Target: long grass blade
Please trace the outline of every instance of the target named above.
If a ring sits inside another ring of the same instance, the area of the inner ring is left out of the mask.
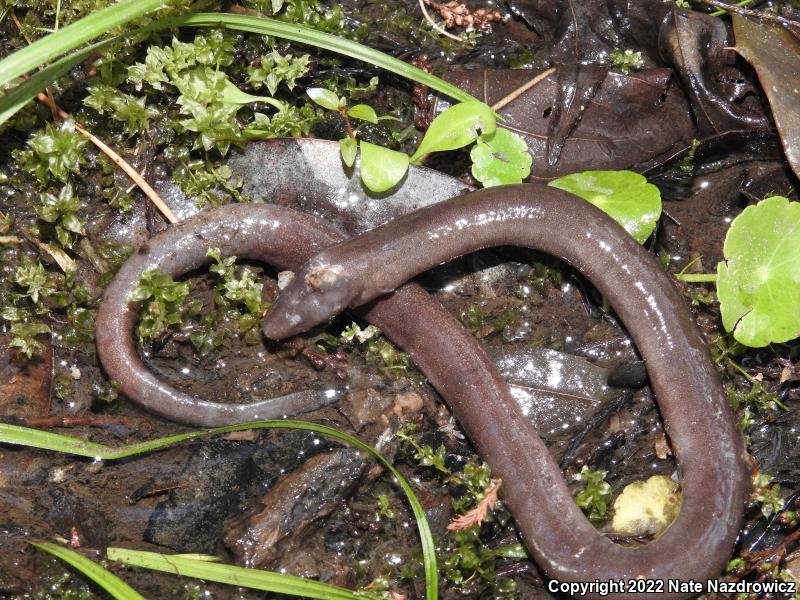
[[[180,442],[209,436],[254,429],[285,429],[311,431],[340,441],[370,454],[387,468],[405,494],[415,516],[421,541],[426,582],[426,597],[430,600],[438,599],[438,574],[433,537],[422,507],[409,484],[388,460],[371,447],[354,437],[324,425],[298,420],[265,420],[173,435],[144,442],[112,447],[77,438],[24,427],[0,423],[0,442],[27,446],[97,459],[113,460],[162,449]]]
[[[6,94],[0,97],[0,125],[9,119],[48,85],[64,75],[73,67],[84,60],[95,50],[110,42],[113,38],[96,43],[74,52],[62,58],[36,73]]]
[[[15,52],[0,62],[0,87],[14,79],[43,65],[57,56],[74,49],[89,41],[107,33],[117,27],[163,7],[164,0],[122,0],[116,4],[95,12],[55,32],[50,34]]]
[[[203,558],[181,555],[167,555],[151,552],[114,547],[109,547],[107,551],[108,558],[122,563],[128,566],[148,569],[253,589],[309,598],[328,600],[364,600],[365,595],[325,583],[284,574],[209,561]]]
[[[147,28],[159,29],[171,27],[220,27],[272,36],[316,47],[369,63],[438,91],[458,101],[473,101],[478,100],[466,92],[436,76],[396,58],[353,41],[304,26],[284,22],[266,17],[221,13],[197,13],[157,21]]]
[[[29,541],[28,543],[52,555],[69,564],[107,591],[112,597],[118,600],[146,600],[126,583],[93,561],[70,549],[54,543],[45,541]]]

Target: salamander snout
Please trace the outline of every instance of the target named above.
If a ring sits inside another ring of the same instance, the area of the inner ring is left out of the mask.
[[[357,295],[343,266],[329,263],[323,260],[314,260],[293,276],[282,273],[281,278],[285,284],[262,325],[262,330],[265,336],[274,340],[279,340],[304,332],[344,310]]]

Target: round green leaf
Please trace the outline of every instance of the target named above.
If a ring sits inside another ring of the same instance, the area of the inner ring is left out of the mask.
[[[656,186],[648,183],[645,177],[635,172],[623,170],[619,171],[586,171],[565,176],[551,181],[548,185],[570,192],[586,200],[602,210],[620,224],[638,243],[643,244],[654,230],[662,210],[660,192]]]
[[[339,110],[340,104],[338,96],[333,92],[324,88],[308,88],[307,93],[311,100],[320,106],[327,109],[337,111]]]
[[[784,342],[800,336],[800,231],[800,203],[776,196],[765,199],[756,205],[747,207],[732,223],[724,243],[724,261],[718,264],[717,289],[723,324],[728,331],[732,331],[735,339],[741,343],[753,347],[762,347],[772,343]]]
[[[341,156],[343,161],[347,167],[352,167],[355,161],[358,147],[357,142],[355,138],[346,137],[339,140],[340,150]]]
[[[495,131],[496,125],[495,115],[491,108],[484,103],[477,101],[470,101],[457,104],[447,109],[434,120],[429,127],[419,147],[411,158],[412,162],[416,162],[428,153],[457,149],[470,144],[482,134],[490,134]]]
[[[527,145],[521,137],[506,129],[498,128],[493,133],[481,135],[472,149],[470,154],[472,162],[472,175],[486,187],[508,184],[521,183],[530,173],[533,157],[529,154]]]
[[[348,111],[348,115],[353,118],[364,120],[374,124],[378,124],[378,116],[373,108],[364,104],[358,104],[351,107]]]
[[[404,176],[408,168],[410,158],[406,154],[363,141],[360,144],[361,156],[360,169],[362,182],[370,190],[374,192],[383,192],[395,186]]]

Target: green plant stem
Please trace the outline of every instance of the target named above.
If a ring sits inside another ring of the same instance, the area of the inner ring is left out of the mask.
[[[724,9],[718,9],[708,14],[711,16],[717,17],[722,16],[728,14]],[[745,7],[752,3],[752,0],[742,0],[738,2],[737,1],[736,6],[739,7]]]
[[[59,55],[74,49],[87,42],[117,27],[162,7],[165,0],[123,0],[116,4],[95,12],[51,34],[46,36],[15,52],[0,62],[0,88],[14,79],[42,65]]]
[[[674,277],[680,281],[691,283],[716,283],[717,279],[717,275],[712,273],[706,274],[693,274],[695,273],[684,274],[676,274]]]

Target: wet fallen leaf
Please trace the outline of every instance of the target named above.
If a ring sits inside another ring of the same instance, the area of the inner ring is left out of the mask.
[[[755,68],[772,110],[773,117],[782,141],[786,156],[795,174],[800,178],[800,41],[785,28],[767,23],[759,23],[738,15],[732,15],[736,40],[736,51]]]
[[[616,169],[627,168],[668,154],[690,143],[695,134],[689,115],[689,107],[680,89],[671,82],[671,69],[649,69],[625,75],[611,72],[606,75],[588,106],[582,111],[580,120],[571,128],[555,165],[548,164],[548,138],[553,120],[557,117],[555,103],[560,91],[557,75],[550,75],[499,111],[506,120],[501,125],[523,136],[533,157],[532,179],[550,178],[586,169]],[[530,80],[533,74],[526,70],[502,70],[468,71],[453,69],[444,75],[447,80],[492,104]]]

